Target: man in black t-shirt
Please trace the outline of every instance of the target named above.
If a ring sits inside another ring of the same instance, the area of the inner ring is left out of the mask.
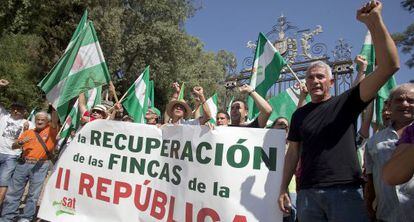
[[[360,177],[361,172],[359,168],[355,144],[356,122],[359,114],[375,96],[380,87],[399,69],[399,61],[396,47],[382,20],[381,14],[382,4],[376,1],[372,1],[357,11],[357,19],[365,24],[371,33],[377,57],[377,68],[356,86],[336,97],[330,96],[330,89],[334,82],[330,67],[322,62],[317,62],[310,65],[306,73],[306,85],[311,97],[311,102],[300,108],[293,114],[288,138],[289,142],[289,147],[286,155],[279,200],[280,209],[287,213],[290,203],[287,189],[300,157],[301,161],[301,171],[299,183],[300,188],[297,199],[297,208],[298,218],[300,222],[313,221],[368,221],[367,215],[362,197],[362,193]]]

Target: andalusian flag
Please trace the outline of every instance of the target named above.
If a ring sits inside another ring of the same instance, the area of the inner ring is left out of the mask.
[[[149,76],[149,66],[147,66],[143,72],[134,83],[128,90],[125,98],[122,102],[122,104],[127,111],[129,115],[133,118],[135,123],[145,123],[145,115],[148,109],[149,93],[150,89]]]
[[[75,31],[72,36],[70,41],[66,49],[65,48],[65,52],[67,52],[75,42],[77,38],[84,29],[88,23],[88,12],[89,11],[85,10],[83,15]]]
[[[218,99],[217,94],[216,92],[213,96],[206,100],[206,103],[209,108],[211,115],[210,123],[216,124],[216,118],[218,110]]]
[[[69,44],[67,50],[50,72],[38,85],[46,94],[47,99],[57,111],[60,119],[63,123],[69,110],[69,101],[76,97],[81,93],[97,87],[107,83],[111,80],[106,63],[92,22],[88,21],[84,26],[82,30],[80,30],[78,35],[73,35],[73,39]],[[77,30],[82,28],[83,17],[80,25],[79,23]]]
[[[181,86],[178,98],[176,99],[179,100],[184,100],[184,94],[185,82],[183,82],[183,84]]]
[[[230,117],[231,114],[231,107],[234,100],[234,96],[233,95],[230,101],[227,106],[227,112]]]
[[[261,32],[258,38],[255,56],[252,72],[252,75],[250,81],[250,85],[257,93],[263,97],[265,97],[268,91],[271,87],[278,79],[281,71],[286,62],[273,45]],[[259,112],[253,100],[249,95],[248,102],[248,108],[249,110],[248,117],[251,121]]]
[[[61,138],[66,138],[70,136],[71,131],[75,130],[75,131],[79,128],[81,115],[78,111],[78,101],[77,99],[71,110],[65,121],[64,121],[60,135]],[[86,106],[88,110],[92,109],[95,105],[101,104],[102,99],[101,97],[102,91],[102,87],[100,86],[98,87],[90,90],[84,93],[87,101]]]
[[[151,80],[149,82],[149,94],[150,92],[149,99],[149,107],[154,107],[154,95],[155,97],[154,90],[154,82],[155,81]]]
[[[271,105],[273,110],[271,115],[266,125],[271,126],[276,119],[280,117],[285,117],[290,122],[293,113],[296,111],[300,96],[300,88],[295,86],[291,87],[290,87],[285,91],[280,93],[276,96],[273,97],[268,101],[270,105]],[[306,101],[310,102],[310,96],[308,95],[306,99]]]
[[[384,107],[384,103],[386,99],[388,99],[391,90],[396,86],[396,82],[394,76],[392,76],[381,88],[377,93],[377,97],[375,101],[375,108],[374,117],[373,121],[380,125],[383,125],[382,115],[382,111]],[[366,74],[370,74],[374,69],[375,65],[375,51],[370,32],[368,31],[366,35],[364,43],[360,53],[360,55],[362,55],[366,58],[368,62],[368,66],[366,72]]]

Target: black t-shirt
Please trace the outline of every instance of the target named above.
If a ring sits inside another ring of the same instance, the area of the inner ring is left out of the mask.
[[[301,149],[301,160],[299,186],[301,189],[327,187],[338,185],[353,184],[361,184],[361,174],[356,151],[356,126],[358,115],[369,104],[363,102],[360,98],[359,84],[349,90],[338,96],[329,99],[320,103],[309,103],[295,111],[292,117],[288,140],[296,142],[302,142]]]
[[[253,119],[255,120],[247,124],[239,125],[234,125],[230,124],[229,126],[241,127],[254,128],[262,128],[259,126],[259,122],[257,117],[256,119]]]

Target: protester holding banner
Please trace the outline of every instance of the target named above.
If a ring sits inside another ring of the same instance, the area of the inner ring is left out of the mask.
[[[390,95],[389,100],[391,111],[391,120],[392,124],[379,132],[369,139],[365,154],[365,163],[368,180],[365,191],[365,199],[367,203],[368,212],[372,214],[376,212],[375,216],[377,220],[384,221],[412,221],[414,218],[414,201],[410,209],[403,210],[399,205],[407,205],[404,200],[404,190],[406,189],[404,185],[396,187],[387,185],[382,179],[381,173],[384,165],[390,158],[392,154],[396,149],[396,143],[401,136],[405,128],[411,124],[414,120],[414,84],[410,83],[406,83],[401,85],[392,91]],[[376,198],[377,208],[373,209],[373,202]]]
[[[381,13],[382,5],[379,1],[372,1],[357,11],[357,19],[366,25],[371,33],[376,52],[378,64],[377,68],[359,84],[338,96],[333,98],[329,92],[334,82],[330,66],[322,62],[312,63],[306,71],[306,84],[311,97],[311,102],[300,108],[293,114],[290,131],[288,136],[289,146],[286,156],[279,200],[280,209],[284,212],[289,212],[286,206],[290,204],[288,193],[288,185],[296,169],[299,159],[301,160],[300,188],[297,201],[298,217],[300,222],[313,221],[368,221],[368,216],[363,202],[361,183],[361,172],[358,162],[355,143],[355,135],[357,118],[362,111],[376,95],[381,86],[399,69],[399,60],[396,47],[382,19]]]
[[[13,150],[12,147],[13,142],[18,138],[21,133],[29,128],[29,122],[23,118],[26,111],[26,107],[23,103],[15,102],[10,106],[10,112],[7,112],[5,108],[1,104],[0,107],[0,171],[0,205],[2,205],[11,177],[17,164],[16,160],[22,151],[19,150]],[[10,83],[4,79],[0,79],[0,87],[5,87]]]
[[[16,167],[8,189],[3,207],[1,218],[1,221],[14,221],[18,215],[18,209],[25,187],[29,181],[29,193],[23,213],[20,216],[20,221],[31,221],[35,216],[37,202],[45,179],[49,168],[49,160],[52,158],[51,153],[56,145],[56,138],[58,131],[58,118],[56,113],[53,109],[51,120],[48,113],[44,112],[38,112],[35,117],[35,129],[25,131],[13,145],[13,149],[22,149],[24,154],[22,159]]]
[[[145,115],[146,123],[147,124],[154,125],[158,124],[158,120],[159,116],[152,108],[148,108],[148,110]]]
[[[230,118],[229,114],[225,111],[222,110],[217,112],[216,121],[216,125],[219,126],[228,126],[230,123]]]
[[[248,94],[254,101],[260,112],[258,116],[254,121],[250,123],[246,123],[247,119],[248,112],[248,108],[245,102],[240,100],[236,100],[232,103],[230,115],[231,119],[231,126],[251,127],[256,128],[265,128],[268,120],[272,112],[272,108],[268,102],[261,96],[249,85],[245,84],[245,85],[239,87],[239,91],[243,94]]]
[[[79,96],[79,101],[78,106],[81,116],[81,122],[84,123],[85,123],[96,120],[97,119],[106,119],[108,115],[107,112],[107,108],[103,105],[99,104],[94,106],[89,112],[86,105],[86,99],[84,93],[81,93]]]
[[[175,82],[173,85],[174,90],[173,96],[171,100],[166,107],[166,112],[170,118],[168,123],[172,124],[195,125],[203,125],[210,120],[211,116],[210,110],[207,106],[203,88],[201,86],[197,86],[193,88],[192,94],[199,100],[202,105],[203,110],[205,114],[197,119],[187,120],[191,115],[192,111],[189,105],[185,101],[182,95],[181,89],[179,84]]]

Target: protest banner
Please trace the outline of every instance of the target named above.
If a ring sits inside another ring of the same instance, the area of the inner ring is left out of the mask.
[[[282,172],[285,149],[285,134],[284,130],[243,128],[237,127],[216,127],[213,131],[204,126],[166,126],[159,128],[150,125],[122,122],[96,120],[84,126],[63,153],[47,183],[38,217],[51,221],[73,222],[106,221],[169,221],[190,222],[213,221],[282,221],[282,215],[277,206],[277,201]]]

